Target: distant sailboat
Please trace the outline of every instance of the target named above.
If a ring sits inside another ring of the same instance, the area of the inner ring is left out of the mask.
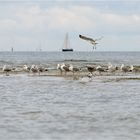
[[[14,48],[12,46],[11,51],[12,52],[14,52]]]
[[[72,47],[71,49],[70,46],[68,35],[68,32],[65,37],[64,44],[64,48],[61,50],[64,52],[69,51],[73,51]]]

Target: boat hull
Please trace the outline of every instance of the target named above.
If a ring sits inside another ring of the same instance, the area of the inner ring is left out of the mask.
[[[63,52],[72,51],[74,50],[72,49],[62,49]]]

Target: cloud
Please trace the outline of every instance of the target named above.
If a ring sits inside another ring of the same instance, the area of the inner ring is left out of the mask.
[[[2,19],[4,20],[0,20],[0,29],[3,30],[11,30],[16,27],[17,24],[15,20],[7,19]]]
[[[119,15],[110,13],[106,13],[101,15],[102,17],[102,24],[99,26],[104,27],[106,27],[106,29],[103,29],[103,31],[107,32],[107,30],[108,28],[108,32],[111,32],[113,34],[120,33],[120,34],[122,33],[126,35],[128,34],[130,35],[132,33],[136,33],[136,34],[140,32],[140,15]]]
[[[34,6],[29,8],[20,10],[21,11],[17,11],[16,17],[20,24],[25,28],[29,29],[44,30],[44,29],[51,30],[56,30],[60,29],[67,30],[71,30],[71,29],[76,31],[85,30],[89,28],[94,26],[94,24],[87,16],[87,14],[92,12],[94,11],[89,8],[89,9],[86,7],[73,7],[69,9],[66,9],[62,7],[61,8],[56,6],[56,7],[46,9],[42,9],[38,6]]]
[[[13,29],[13,25],[18,27],[17,29],[33,31],[34,30],[41,31],[46,30],[44,31],[51,30],[59,30],[59,29],[63,30],[82,31],[98,30],[102,29],[102,31],[107,32],[109,29],[113,31],[121,32],[125,31],[130,32],[133,30],[135,31],[139,31],[138,27],[140,26],[140,15],[136,14],[128,15],[121,15],[114,13],[104,12],[104,13],[100,10],[96,8],[89,6],[72,6],[68,8],[56,6],[42,9],[39,5],[34,5],[29,7],[21,7],[17,9],[14,14],[12,13],[11,17],[8,19],[0,19],[0,27],[4,27],[8,26],[8,29]]]
[[[94,24],[95,23],[91,22],[90,18],[88,18],[86,14],[81,14],[88,11],[85,10],[91,10],[84,7],[83,8],[79,7],[73,7],[69,9],[62,8],[56,7],[51,9],[47,12],[49,19],[48,17],[49,27],[52,29],[58,29],[73,30],[77,31],[89,29],[89,28],[94,26]]]
[[[0,9],[0,16],[0,23],[1,35],[6,34],[11,36],[13,34],[20,44],[20,41],[23,45],[25,40],[31,46],[35,45],[36,40],[45,40],[44,43],[48,38],[48,46],[53,46],[54,39],[57,43],[61,37],[62,40],[62,33],[69,32],[73,33],[73,40],[77,45],[76,40],[78,43],[77,37],[75,40],[75,36],[78,37],[77,34],[82,33],[87,35],[96,36],[103,35],[104,37],[108,37],[112,36],[111,40],[115,41],[114,37],[115,38],[120,38],[120,36],[126,36],[123,38],[127,39],[127,36],[133,36],[133,38],[140,33],[140,15],[138,12],[130,14],[124,14],[118,13],[111,11],[105,11],[93,5],[69,5],[71,6],[56,5],[43,7],[37,3],[29,5],[31,4],[10,6],[4,10],[4,8]],[[105,39],[104,44],[108,44],[109,40]],[[122,38],[120,42],[125,42]],[[6,40],[6,36],[4,36],[4,40]],[[135,40],[136,44],[139,42]],[[131,44],[131,40],[129,43]],[[128,38],[131,39],[131,37]]]

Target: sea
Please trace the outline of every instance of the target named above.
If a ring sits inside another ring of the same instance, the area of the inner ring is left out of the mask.
[[[140,74],[131,75],[133,78],[121,80],[114,80],[118,76],[96,76],[90,81],[83,83],[70,77],[62,76],[30,76],[27,74],[12,74],[8,76],[1,74],[0,77],[0,140],[140,140],[140,79]],[[25,64],[30,65],[34,64],[46,66],[50,68],[56,68],[58,63],[72,63],[78,66],[84,66],[88,64],[106,65],[110,62],[114,65],[120,66],[122,64],[129,65],[140,66],[140,52],[0,52],[0,68],[6,65],[17,67],[22,66]],[[118,77],[124,77],[122,75]]]

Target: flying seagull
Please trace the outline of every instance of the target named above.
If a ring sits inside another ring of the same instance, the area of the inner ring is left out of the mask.
[[[80,38],[89,42],[93,45],[93,49],[96,49],[96,45],[98,44],[97,41],[102,39],[104,37],[101,37],[97,39],[92,39],[92,38],[81,35],[79,35],[79,39]]]

